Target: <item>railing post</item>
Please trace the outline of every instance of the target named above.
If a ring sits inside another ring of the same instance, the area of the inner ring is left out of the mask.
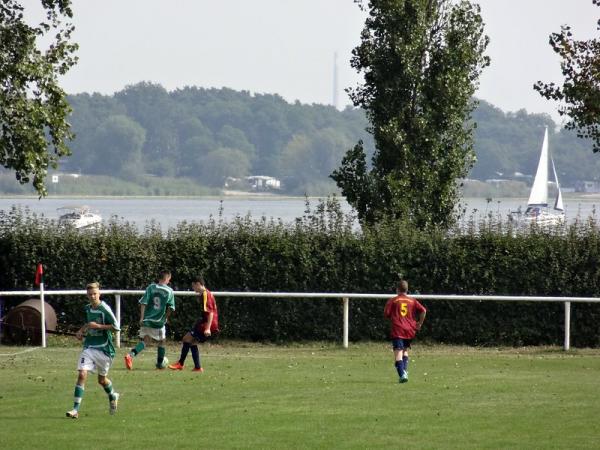
[[[121,330],[120,332],[121,324],[121,298],[120,294],[116,294],[115,297],[115,310],[117,321],[119,325],[119,331],[116,332],[116,347],[119,348],[121,347]]]
[[[570,326],[571,306],[571,302],[567,301],[564,304],[564,350],[567,351],[570,349]]]
[[[44,349],[47,345],[46,344],[46,336],[45,315],[45,311],[44,288],[44,284],[42,281],[40,284],[40,292],[41,312],[40,310],[41,316],[41,338],[42,346]]]
[[[343,298],[343,347],[348,349],[349,320],[349,298]]]

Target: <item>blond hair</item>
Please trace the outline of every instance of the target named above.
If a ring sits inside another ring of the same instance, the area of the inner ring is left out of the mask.
[[[100,289],[100,286],[98,282],[91,282],[86,285],[86,290],[95,289]]]

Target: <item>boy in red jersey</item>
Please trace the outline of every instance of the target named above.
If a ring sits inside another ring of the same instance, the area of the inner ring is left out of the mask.
[[[408,349],[411,348],[411,343],[417,331],[421,329],[426,315],[426,308],[421,305],[417,300],[408,296],[408,282],[404,280],[400,280],[397,287],[397,295],[387,301],[384,311],[384,316],[391,320],[391,331],[390,335],[393,347],[395,364],[400,379],[400,383],[404,383],[408,381]]]
[[[204,343],[219,332],[217,304],[213,295],[206,287],[202,276],[197,276],[192,282],[192,289],[200,295],[199,297],[201,306],[202,318],[198,319],[190,331],[182,338],[182,347],[180,359],[175,363],[168,366],[171,370],[182,370],[189,350],[191,350],[194,363],[194,372],[203,372],[200,362],[200,357],[197,343]]]

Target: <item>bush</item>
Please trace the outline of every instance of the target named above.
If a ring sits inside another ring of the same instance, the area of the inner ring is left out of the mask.
[[[578,223],[565,230],[532,230],[519,234],[503,223],[486,223],[460,230],[422,232],[401,223],[385,224],[361,231],[355,230],[353,218],[342,214],[335,198],[308,210],[294,225],[272,220],[241,217],[229,224],[214,220],[198,224],[183,223],[165,233],[151,226],[141,233],[126,223],[112,222],[97,231],[83,233],[57,227],[54,223],[18,210],[0,213],[0,290],[31,290],[37,261],[44,262],[47,289],[82,289],[89,280],[98,280],[104,289],[144,289],[164,266],[172,270],[174,290],[189,290],[192,276],[202,272],[211,291],[391,293],[399,275],[409,280],[412,293],[562,296],[598,296],[600,292],[600,241],[597,227],[592,223]],[[419,338],[438,342],[475,345],[526,345],[561,344],[563,333],[563,303],[424,301],[429,316]],[[342,300],[320,299],[218,298],[222,335],[227,338],[280,342],[340,339],[342,327]],[[388,327],[382,316],[384,301],[356,300],[350,302],[350,340],[385,339]],[[573,346],[600,346],[600,304],[573,304],[571,337]],[[188,297],[178,300],[171,328],[174,338],[181,337],[199,314],[194,302]],[[82,318],[82,300],[50,297],[62,324],[79,324]],[[123,322],[133,334],[137,329],[138,303],[126,296],[122,310]]]

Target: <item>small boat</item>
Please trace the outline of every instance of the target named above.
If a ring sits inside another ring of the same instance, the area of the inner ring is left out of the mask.
[[[553,159],[549,154],[548,143],[548,131],[546,127],[539,161],[534,181],[530,193],[526,210],[522,212],[520,206],[518,211],[511,212],[509,217],[520,224],[526,226],[533,223],[540,226],[549,226],[560,225],[565,222],[565,214],[561,191]],[[553,206],[550,210],[548,202],[548,185],[549,163],[550,162],[556,186],[556,194]]]
[[[59,216],[58,221],[59,225],[72,227],[78,229],[85,229],[97,227],[102,221],[102,217],[97,213],[92,211],[88,206],[82,205],[72,205],[66,206],[57,209]]]

